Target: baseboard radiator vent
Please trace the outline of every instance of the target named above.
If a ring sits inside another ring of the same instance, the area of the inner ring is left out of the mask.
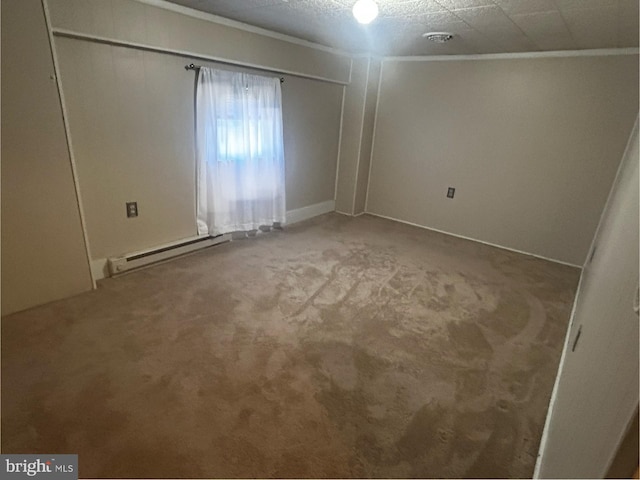
[[[156,248],[121,256],[108,258],[108,264],[109,272],[111,276],[119,275],[128,271],[192,252],[218,244],[227,242],[231,240],[231,235],[226,234],[215,236],[197,237],[180,241],[165,245]]]

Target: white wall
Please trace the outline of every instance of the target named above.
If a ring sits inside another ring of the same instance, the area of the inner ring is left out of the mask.
[[[356,190],[354,200],[354,214],[359,214],[365,211],[367,193],[374,133],[378,92],[381,70],[381,60],[372,58],[369,64],[362,130],[361,148],[358,163],[356,182]]]
[[[367,87],[367,79],[370,59],[365,57],[357,57],[353,59],[351,70],[351,83],[345,87],[342,121],[342,137],[340,147],[336,192],[336,210],[350,215],[354,214],[354,199],[358,167],[358,160],[360,153],[362,137],[362,130],[364,119],[364,110]]]
[[[485,60],[407,61],[400,59],[385,59],[383,66],[367,211],[576,265],[583,264],[599,218],[637,112],[638,98],[638,55],[550,58],[514,58]],[[455,199],[446,199],[448,186],[456,188]]]
[[[636,124],[614,189],[599,227],[593,259],[584,269],[570,329],[564,351],[541,446],[541,452],[536,471],[536,478],[603,478],[625,433],[626,428],[638,406],[639,320],[632,308],[638,286],[639,264],[638,246],[639,238],[639,169],[638,129]],[[575,351],[571,351],[579,330],[581,331]]]
[[[364,212],[368,183],[372,143],[380,74],[381,60],[373,57],[355,57],[352,63],[350,84],[345,87],[345,99],[343,107],[342,128],[342,133],[336,190],[336,211],[350,215],[356,215]]]
[[[287,211],[293,210],[333,200],[335,196],[336,169],[340,134],[340,123],[343,86],[292,76],[285,76],[283,87],[283,114],[286,179]]]
[[[40,0],[3,0],[1,5],[2,61],[1,124],[2,135],[1,150],[2,162],[1,197],[2,213],[2,311],[3,315],[89,290],[92,286],[69,156],[43,9]]]

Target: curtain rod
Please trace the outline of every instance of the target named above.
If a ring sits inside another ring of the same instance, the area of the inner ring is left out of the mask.
[[[185,70],[189,71],[190,70],[197,70],[201,68],[201,65],[196,65],[192,63],[184,66]],[[285,81],[283,77],[280,77],[280,81],[281,85]]]

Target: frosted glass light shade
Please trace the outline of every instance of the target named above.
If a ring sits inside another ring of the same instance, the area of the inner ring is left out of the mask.
[[[378,15],[378,6],[374,0],[358,0],[354,5],[352,10],[354,16],[359,23],[363,24],[367,24],[373,21]]]

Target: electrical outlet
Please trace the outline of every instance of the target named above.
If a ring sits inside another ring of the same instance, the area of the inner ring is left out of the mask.
[[[447,198],[454,198],[455,192],[455,188],[453,187],[449,187],[447,191]]]
[[[126,202],[126,207],[127,217],[129,218],[138,216],[138,211],[137,202]]]

